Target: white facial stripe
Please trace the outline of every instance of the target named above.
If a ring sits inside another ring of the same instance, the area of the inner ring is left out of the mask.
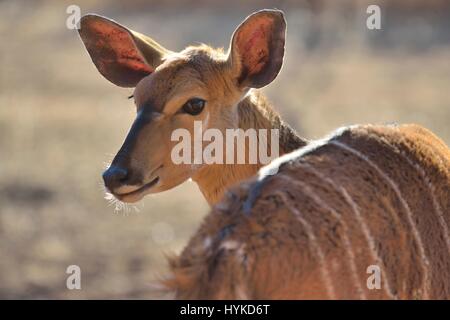
[[[209,128],[210,113],[207,111],[205,111],[206,113],[205,119],[202,122],[203,126],[203,130],[205,130]]]

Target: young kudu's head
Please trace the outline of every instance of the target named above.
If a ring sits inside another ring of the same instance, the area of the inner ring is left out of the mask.
[[[175,129],[184,128],[193,134],[195,120],[202,121],[203,129],[216,128],[222,132],[227,128],[237,128],[239,121],[237,105],[247,93],[250,88],[259,88],[269,84],[277,75],[283,62],[286,23],[282,12],[275,10],[263,10],[250,15],[235,31],[232,37],[228,53],[208,47],[204,45],[189,47],[178,53],[167,50],[150,38],[127,28],[109,19],[95,15],[86,15],[81,19],[79,33],[88,52],[99,72],[108,80],[121,87],[136,87],[133,94],[137,110],[137,116],[122,146],[110,166],[103,174],[105,185],[114,196],[123,202],[134,202],[140,200],[145,194],[159,192],[175,187],[191,177],[195,178],[205,165],[174,164],[171,158],[171,151],[177,142],[171,141],[171,134]]]

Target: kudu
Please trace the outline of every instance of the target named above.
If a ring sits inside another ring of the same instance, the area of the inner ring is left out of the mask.
[[[210,204],[215,204],[222,198],[224,191],[233,185],[256,174],[262,164],[217,164],[194,166],[188,164],[174,165],[171,156],[171,151],[177,142],[171,141],[171,133],[178,128],[185,128],[193,134],[194,121],[202,121],[205,128],[215,128],[222,132],[230,128],[280,129],[280,154],[288,153],[305,144],[268,104],[263,96],[250,88],[259,88],[271,82],[277,75],[281,67],[284,53],[285,21],[280,11],[265,10],[254,14],[244,21],[234,32],[228,53],[205,46],[189,47],[178,53],[171,52],[147,37],[100,16],[86,15],[81,19],[79,33],[94,63],[101,74],[116,85],[124,87],[135,87],[134,97],[137,108],[137,116],[123,145],[104,176],[105,185],[117,199],[127,202],[135,202],[148,193],[160,192],[175,187],[190,178],[195,181]]]
[[[191,177],[198,185],[213,209],[181,255],[170,259],[172,274],[163,284],[175,292],[177,298],[237,299],[365,298],[376,299],[450,298],[450,240],[448,226],[450,222],[450,152],[447,146],[431,132],[417,125],[356,126],[339,129],[326,139],[310,142],[298,137],[271,108],[261,94],[251,88],[264,87],[275,78],[281,67],[284,52],[285,22],[282,12],[275,10],[263,10],[249,16],[234,32],[228,53],[205,46],[189,47],[179,53],[168,51],[151,39],[103,17],[88,15],[82,18],[80,34],[93,61],[102,75],[119,86],[136,87],[134,94],[138,115],[122,147],[104,176],[106,186],[118,199],[131,202],[141,199],[145,194],[169,189]],[[261,165],[206,165],[198,167],[171,164],[170,151],[174,144],[169,140],[171,130],[182,127],[192,130],[193,119],[200,119],[213,128],[278,128],[280,132],[280,152],[283,156],[260,170]],[[371,270],[378,271],[381,287],[367,285]]]

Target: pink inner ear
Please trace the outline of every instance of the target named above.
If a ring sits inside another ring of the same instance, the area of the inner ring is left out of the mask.
[[[262,70],[268,61],[269,57],[269,45],[271,38],[272,21],[259,19],[260,20],[255,22],[249,21],[247,25],[243,26],[243,30],[238,34],[237,43],[238,49],[241,55],[242,61],[248,72],[248,75],[256,74]]]
[[[125,69],[130,69],[137,72],[151,74],[154,70],[145,61],[140,53],[136,48],[135,44],[128,32],[111,23],[97,22],[91,22],[90,31],[96,34],[94,46],[96,47],[98,63],[98,66],[101,70],[106,72],[109,65],[114,64],[118,64]]]

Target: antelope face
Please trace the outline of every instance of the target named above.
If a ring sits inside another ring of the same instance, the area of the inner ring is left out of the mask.
[[[140,200],[145,194],[160,192],[174,187],[199,173],[205,165],[175,164],[172,158],[172,150],[179,141],[172,141],[172,133],[177,129],[185,129],[194,137],[194,121],[201,121],[203,130],[210,128],[219,129],[222,133],[227,128],[237,128],[239,123],[237,104],[243,98],[250,88],[259,88],[271,82],[280,70],[284,53],[285,23],[283,15],[279,10],[263,10],[250,16],[234,31],[228,53],[205,46],[190,47],[178,53],[167,50],[150,38],[120,25],[113,21],[96,15],[86,15],[81,19],[79,32],[88,52],[99,72],[108,80],[121,87],[135,87],[133,95],[137,112],[136,118],[122,146],[115,157],[111,165],[103,174],[105,185],[114,196],[123,202],[134,202]]]

